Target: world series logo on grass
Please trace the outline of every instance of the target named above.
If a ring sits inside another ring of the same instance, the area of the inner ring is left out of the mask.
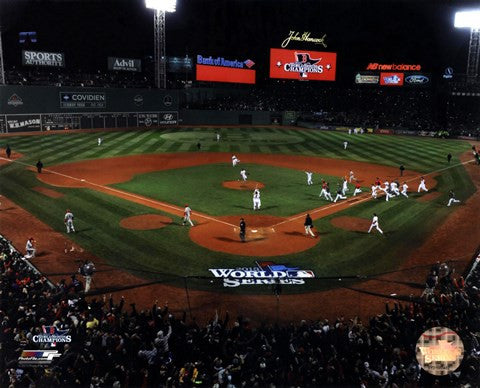
[[[225,269],[208,269],[216,278],[223,278],[223,283],[224,287],[237,287],[243,285],[270,285],[278,283],[284,285],[296,285],[305,284],[305,279],[315,278],[313,270],[303,270],[297,267],[291,267],[281,264],[276,264],[270,261],[264,261],[260,262],[256,262],[257,267],[248,267]]]

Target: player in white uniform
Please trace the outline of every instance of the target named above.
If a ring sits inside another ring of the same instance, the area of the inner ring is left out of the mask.
[[[385,195],[386,201],[389,201],[389,198],[392,198],[396,195],[393,195],[393,193],[391,189],[390,188],[385,190]]]
[[[345,141],[343,142],[344,150],[346,150],[348,146],[348,141]]]
[[[449,200],[447,205],[448,207],[451,206],[452,203],[459,203],[460,201],[455,198],[455,194],[452,189],[451,191],[450,189],[449,196]]]
[[[391,191],[397,196],[401,195],[400,194],[398,187],[397,181],[396,183],[395,181],[391,183]]]
[[[328,200],[333,201],[333,199],[330,192],[329,184],[327,182],[325,189],[325,198]]]
[[[242,169],[240,172],[240,174],[242,178],[243,181],[247,181],[247,174],[245,169]]]
[[[313,185],[312,178],[313,173],[308,171],[305,171],[305,172],[307,176],[307,185]]]
[[[378,198],[377,197],[377,192],[378,186],[374,184],[372,184],[371,189],[371,194],[374,199]]]
[[[216,133],[216,141],[219,142],[220,140],[220,135],[217,131]]]
[[[186,203],[184,210],[184,215],[182,224],[185,225],[186,225],[187,221],[191,226],[195,226],[194,225],[191,219],[191,215],[192,211],[190,207]]]
[[[401,194],[405,196],[407,199],[408,197],[408,193],[407,195],[408,187],[408,186],[405,181],[402,186],[402,189]]]
[[[103,139],[100,137],[99,136],[97,140],[97,144],[99,147],[102,143]]]
[[[343,177],[342,188],[342,195],[345,196],[347,191],[348,191],[348,184],[346,179],[344,178]]]
[[[384,232],[380,229],[378,220],[378,216],[374,212],[372,222],[370,227],[368,231],[369,234],[373,228],[376,228],[382,235],[383,233]]]
[[[260,194],[260,190],[259,189],[255,189],[253,193],[253,210],[260,210],[261,204]]]
[[[235,167],[240,161],[234,154],[232,157],[232,166]]]
[[[349,174],[349,183],[352,183],[353,180],[357,180],[356,179],[354,175],[354,172],[351,170]]]
[[[67,233],[74,232],[75,232],[75,229],[73,223],[74,217],[71,211],[67,209],[66,213],[64,217],[64,222],[66,226],[67,230]]]
[[[420,192],[422,190],[428,192],[428,188],[427,190],[425,183],[425,179],[422,175],[419,186],[418,187],[418,192]]]
[[[25,258],[27,258],[27,259],[35,257],[35,253],[36,251],[35,246],[35,242],[33,237],[32,237],[28,239],[26,245],[26,253]]]
[[[386,193],[390,188],[390,183],[387,181],[385,181],[384,184],[385,187],[383,188],[379,188],[382,190]]]

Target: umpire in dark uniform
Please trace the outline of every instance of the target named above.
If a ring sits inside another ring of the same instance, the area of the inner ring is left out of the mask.
[[[240,231],[239,235],[242,242],[246,242],[246,224],[244,218],[241,218],[240,221]]]
[[[41,173],[42,172],[43,164],[40,159],[39,159],[36,165],[38,173]]]

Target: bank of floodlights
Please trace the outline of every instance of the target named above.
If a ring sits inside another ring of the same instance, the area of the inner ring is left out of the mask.
[[[155,84],[157,88],[166,88],[166,59],[165,36],[165,16],[166,12],[176,12],[176,0],[145,0],[146,8],[153,9],[154,11],[154,55],[155,77]]]
[[[456,12],[454,20],[454,26],[457,28],[470,28],[470,36],[469,49],[467,63],[467,79],[474,80],[478,75],[478,70],[480,51],[480,9],[473,10]]]

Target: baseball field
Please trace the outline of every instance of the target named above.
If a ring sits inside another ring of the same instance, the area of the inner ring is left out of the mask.
[[[93,294],[120,292],[132,300],[147,307],[154,299],[176,301],[178,309],[187,308],[197,316],[209,309],[228,309],[258,317],[281,314],[289,319],[306,312],[351,315],[376,308],[388,297],[407,297],[421,293],[424,278],[430,265],[438,260],[453,260],[460,268],[468,263],[478,243],[478,226],[470,224],[468,215],[476,214],[480,201],[477,197],[478,167],[471,162],[471,144],[465,141],[366,134],[361,135],[282,127],[201,128],[152,129],[140,131],[68,133],[1,138],[3,148],[8,143],[14,152],[12,161],[2,156],[0,169],[2,208],[0,213],[1,232],[22,250],[29,235],[36,237],[38,254],[33,263],[55,281],[76,271],[80,259],[92,258],[97,266]],[[294,276],[281,278],[281,299],[272,297],[272,279],[228,269],[266,268],[269,272],[274,264],[291,268],[301,279]],[[350,183],[347,199],[333,203],[319,197],[322,179],[328,181],[335,199],[337,186],[352,170],[363,192],[353,198],[354,182]],[[381,180],[405,182],[409,185],[409,197],[371,199],[370,187],[377,177]],[[74,214],[76,233],[67,235],[63,218],[67,208]],[[315,238],[306,237],[303,225],[307,212],[313,217]],[[261,190],[262,210],[253,211],[252,194],[255,187]],[[192,210],[193,227],[182,225],[183,208],[188,204]],[[385,234],[367,233],[374,212]],[[247,242],[240,242],[238,225],[242,216],[247,223]],[[454,190],[460,203],[447,208],[449,190]],[[422,175],[426,178],[428,192],[416,193]],[[45,168],[40,175],[34,166],[40,158]],[[313,185],[308,186],[305,171],[313,172]],[[241,168],[247,169],[248,182],[240,180]],[[231,156],[236,155],[241,162],[233,168]],[[405,173],[400,177],[399,165],[405,165]],[[452,163],[447,163],[447,153],[453,154]],[[345,140],[349,143],[346,150],[342,147]],[[97,137],[104,139],[97,147]]]

